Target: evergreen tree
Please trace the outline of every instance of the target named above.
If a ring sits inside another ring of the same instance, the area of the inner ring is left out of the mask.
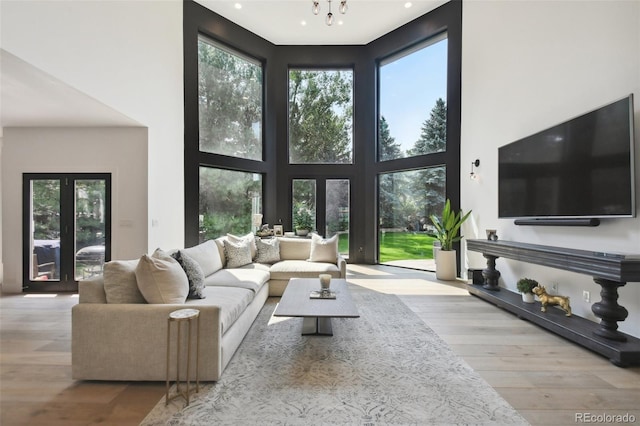
[[[385,161],[404,157],[399,143],[395,143],[395,138],[391,137],[389,126],[384,116],[381,116],[379,126],[379,157],[380,161]]]
[[[414,147],[408,151],[409,155],[414,156],[446,151],[446,117],[447,109],[445,101],[441,98],[438,98],[434,107],[432,108],[429,119],[424,122],[421,131],[421,135],[419,140],[415,142]]]
[[[417,178],[410,183],[411,191],[414,195],[418,206],[423,206],[420,213],[421,216],[427,218],[432,214],[437,214],[442,211],[445,201],[446,169],[442,166],[437,166],[422,170],[417,174]],[[430,116],[423,124],[420,138],[408,152],[411,155],[420,155],[446,151],[446,115],[447,111],[446,104],[442,98],[439,98],[431,111]]]

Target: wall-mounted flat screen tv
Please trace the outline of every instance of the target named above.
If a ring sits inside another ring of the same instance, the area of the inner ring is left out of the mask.
[[[567,219],[580,218],[635,217],[635,203],[633,94],[620,100],[499,148],[499,167],[498,190],[499,218],[537,218],[544,219],[563,218]]]

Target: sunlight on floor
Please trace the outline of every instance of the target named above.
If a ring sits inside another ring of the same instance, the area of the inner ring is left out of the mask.
[[[435,273],[380,265],[347,265],[347,279],[350,283],[382,293],[402,295],[450,295],[469,296],[468,292],[464,287],[465,281],[452,281],[450,282],[440,281],[435,278]],[[394,276],[390,280],[388,276]]]

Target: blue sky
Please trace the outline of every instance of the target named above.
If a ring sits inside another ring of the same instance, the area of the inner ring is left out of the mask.
[[[381,67],[380,74],[380,114],[385,117],[389,125],[390,131],[396,142],[401,144],[403,152],[413,147],[415,141],[419,139],[422,125],[429,116],[436,100],[440,97],[446,101],[446,77],[447,39],[438,42]]]

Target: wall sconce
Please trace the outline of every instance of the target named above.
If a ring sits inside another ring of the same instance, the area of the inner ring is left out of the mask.
[[[478,159],[474,160],[476,161],[471,162],[471,166],[470,179],[475,180],[479,179],[478,178],[478,176],[474,171],[474,166],[477,168],[480,164],[480,160]]]

